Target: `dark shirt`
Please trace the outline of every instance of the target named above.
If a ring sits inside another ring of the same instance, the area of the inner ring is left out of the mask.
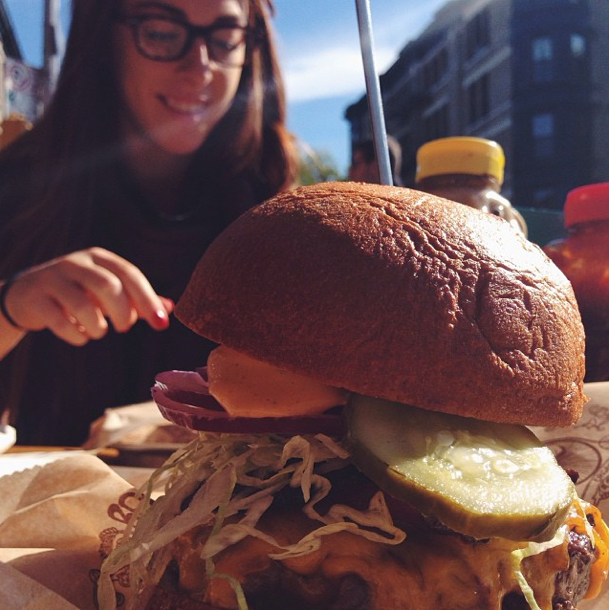
[[[190,370],[203,365],[213,344],[192,332],[172,316],[169,329],[161,332],[153,330],[141,320],[128,333],[120,334],[110,331],[106,337],[82,347],[71,347],[47,331],[30,333],[0,365],[1,409],[9,409],[11,422],[16,427],[18,444],[78,446],[86,439],[92,421],[103,414],[106,408],[150,400],[150,391],[157,373],[171,369]],[[104,193],[105,202],[90,244],[104,247],[124,257],[140,268],[160,295],[178,300],[198,260],[216,235],[239,213],[257,202],[251,187],[234,185],[234,193],[200,195],[211,199],[200,203],[200,211],[179,221],[162,219],[153,214],[139,194],[123,183],[118,191]],[[223,206],[223,200],[238,205],[229,210]]]

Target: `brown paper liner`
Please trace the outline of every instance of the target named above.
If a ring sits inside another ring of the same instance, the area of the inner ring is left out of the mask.
[[[135,494],[132,486],[98,458],[87,454],[80,454],[0,478],[0,565],[1,569],[0,606],[3,610],[43,609],[96,610],[96,586],[102,561],[120,537],[135,505]]]

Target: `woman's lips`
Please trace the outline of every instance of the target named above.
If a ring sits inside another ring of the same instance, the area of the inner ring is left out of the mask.
[[[160,95],[159,97],[162,103],[170,110],[179,114],[190,116],[196,116],[200,115],[206,111],[208,106],[208,100],[205,98],[198,98],[194,100],[190,99],[189,100]]]

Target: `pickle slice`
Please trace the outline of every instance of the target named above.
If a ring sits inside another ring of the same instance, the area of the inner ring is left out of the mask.
[[[347,408],[348,442],[354,464],[389,494],[410,504],[426,516],[433,516],[453,530],[478,539],[497,537],[520,541],[550,539],[564,520],[575,493],[574,485],[564,470],[560,467],[550,449],[544,446],[529,429],[523,426],[493,423],[420,409],[407,405],[356,395]]]

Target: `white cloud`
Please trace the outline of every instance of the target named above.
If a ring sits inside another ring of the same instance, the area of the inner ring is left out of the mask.
[[[362,93],[365,89],[365,83],[362,56],[359,47],[338,46],[334,47],[321,48],[314,52],[287,61],[283,66],[288,98],[291,103]],[[378,71],[382,73],[395,57],[395,49],[375,48],[375,61]]]
[[[314,22],[314,15],[325,14],[322,7],[337,0],[308,0],[306,7],[295,10],[290,0],[275,0],[280,15],[278,32],[283,71],[290,103],[299,103],[348,95],[358,96],[366,91],[356,16],[352,0],[341,0],[340,12],[334,4],[327,18]],[[407,41],[418,35],[431,18],[435,10],[448,0],[371,0],[376,64],[380,74],[384,73],[392,64]]]

